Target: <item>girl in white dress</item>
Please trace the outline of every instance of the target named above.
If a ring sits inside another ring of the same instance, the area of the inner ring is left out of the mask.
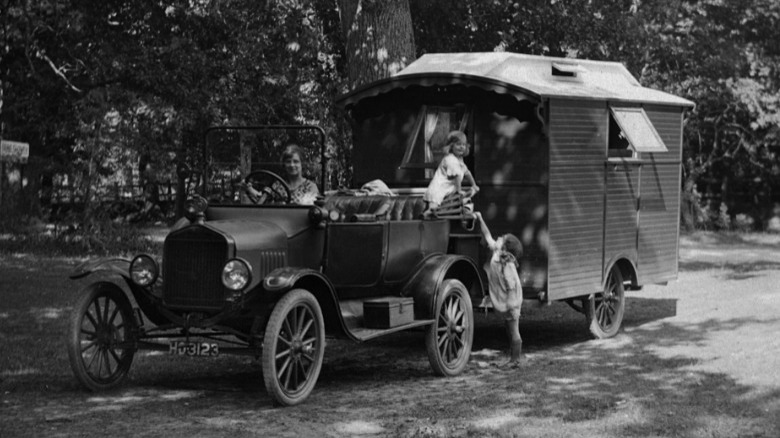
[[[465,200],[472,197],[479,191],[474,179],[463,160],[463,157],[469,154],[469,146],[466,136],[462,131],[454,130],[448,134],[444,150],[448,152],[441,161],[423,197],[426,202],[426,209],[423,217],[431,217],[431,211],[439,206],[444,198],[449,194],[461,192],[461,187],[464,180],[472,185],[467,193],[462,191]]]

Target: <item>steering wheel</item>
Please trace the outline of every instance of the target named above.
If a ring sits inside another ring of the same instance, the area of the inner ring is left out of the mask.
[[[275,173],[267,170],[259,170],[248,173],[244,180],[244,187],[249,199],[256,204],[262,204],[267,202],[269,198],[277,200],[281,200],[285,203],[291,203],[292,197],[292,191],[287,182],[282,177]],[[260,193],[259,197],[253,194],[249,191],[249,187]],[[277,189],[280,185],[284,189],[281,191]],[[273,183],[279,182],[279,185]]]

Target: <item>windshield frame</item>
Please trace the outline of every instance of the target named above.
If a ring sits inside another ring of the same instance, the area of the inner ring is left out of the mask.
[[[200,188],[201,194],[204,198],[210,189],[208,176],[209,168],[209,160],[212,153],[213,146],[209,143],[209,138],[211,134],[217,131],[288,131],[286,132],[314,131],[318,140],[319,145],[320,181],[314,181],[320,184],[322,194],[326,190],[328,163],[328,157],[326,151],[326,133],[322,127],[315,125],[264,125],[228,125],[212,126],[206,129],[204,133],[200,167],[203,177],[203,183]],[[311,149],[315,149],[314,145]]]

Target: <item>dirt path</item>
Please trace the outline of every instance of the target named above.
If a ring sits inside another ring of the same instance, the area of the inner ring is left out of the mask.
[[[311,398],[301,407],[274,409],[262,386],[259,364],[243,358],[221,357],[214,360],[175,358],[162,355],[138,354],[128,383],[115,393],[89,394],[77,388],[67,363],[63,337],[68,305],[78,286],[61,280],[69,267],[64,261],[0,256],[0,437],[27,436],[290,436],[394,436],[409,437],[457,436],[730,437],[737,436],[780,437],[780,257],[780,239],[772,236],[743,238],[703,235],[682,239],[679,279],[665,287],[651,286],[628,296],[625,328],[615,339],[589,341],[583,318],[561,303],[529,311],[520,328],[525,341],[525,363],[516,368],[503,367],[505,340],[501,322],[479,314],[473,358],[465,374],[448,380],[433,377],[426,359],[422,333],[402,333],[367,344],[330,341],[320,379]]]

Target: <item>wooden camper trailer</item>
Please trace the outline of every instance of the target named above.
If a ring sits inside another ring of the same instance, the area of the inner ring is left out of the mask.
[[[369,84],[341,97],[339,102],[347,111],[353,126],[354,143],[353,158],[355,184],[379,178],[400,192],[421,193],[441,158],[444,138],[451,129],[464,130],[472,147],[466,161],[481,189],[474,202],[495,235],[510,232],[518,236],[526,247],[520,270],[526,298],[548,301],[564,300],[590,317],[592,333],[600,338],[614,335],[621,324],[624,303],[623,290],[637,289],[646,284],[662,284],[677,278],[683,117],[694,103],[666,93],[642,87],[621,63],[533,56],[510,53],[425,54],[395,76]],[[476,251],[479,245],[455,245],[458,251]],[[477,256],[483,263],[485,255],[483,249]]]

